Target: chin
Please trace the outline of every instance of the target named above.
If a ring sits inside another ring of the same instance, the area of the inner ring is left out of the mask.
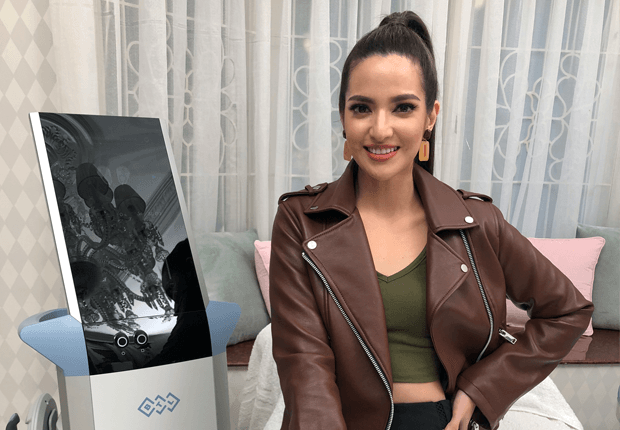
[[[362,173],[362,174],[375,181],[380,182],[386,182],[397,179],[404,180],[411,180],[413,176],[413,165],[404,167],[388,166],[373,166],[370,168],[367,166],[361,165],[358,162],[359,169]]]

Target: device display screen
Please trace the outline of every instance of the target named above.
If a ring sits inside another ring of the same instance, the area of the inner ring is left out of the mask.
[[[84,329],[91,374],[107,373],[170,363],[211,356],[211,345],[201,285],[192,252],[181,204],[179,182],[160,120],[150,118],[40,113],[31,117],[34,131],[40,127],[44,142],[36,142],[43,179],[61,264],[70,314],[78,312]],[[67,281],[67,270],[72,282]]]

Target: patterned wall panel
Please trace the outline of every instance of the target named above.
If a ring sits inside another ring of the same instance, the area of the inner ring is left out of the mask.
[[[4,428],[11,415],[16,412],[20,415],[23,427],[30,405],[41,393],[48,392],[58,401],[56,370],[52,364],[21,341],[16,329],[26,317],[44,311],[64,306],[64,296],[53,238],[27,113],[34,111],[55,111],[53,97],[56,78],[52,68],[53,60],[52,39],[48,18],[49,1],[2,0],[0,4],[0,264],[0,428]]]
[[[617,396],[620,383],[620,365],[616,364],[600,365],[567,364],[558,366],[550,376],[583,425],[584,430],[620,430],[620,419],[616,415],[618,404]]]

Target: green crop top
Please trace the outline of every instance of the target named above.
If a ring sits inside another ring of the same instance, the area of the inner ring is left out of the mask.
[[[426,249],[424,249],[416,259],[408,266],[390,277],[377,273],[385,311],[392,370],[394,382],[430,382],[439,380],[439,370],[440,364],[432,344],[426,321]]]

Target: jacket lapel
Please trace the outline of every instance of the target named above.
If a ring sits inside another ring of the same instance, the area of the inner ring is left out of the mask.
[[[445,242],[434,233],[429,232],[427,247],[427,276],[426,283],[427,287],[426,304],[426,315],[427,327],[431,328],[433,319],[438,309],[466,278],[467,274],[461,268],[464,263],[467,266],[469,271],[469,266],[454,250],[447,246]]]
[[[307,215],[311,216],[325,212],[338,211],[345,219],[304,242],[304,250],[320,270],[346,313],[364,341],[378,361],[390,382],[392,379],[385,316],[379,284],[362,219],[356,208],[355,181],[355,173],[351,162],[340,179],[332,183],[309,204],[305,211]],[[311,248],[307,245],[314,242]]]
[[[417,165],[414,171],[414,181],[424,207],[427,221],[429,227],[427,239],[427,326],[431,328],[433,318],[437,310],[465,279],[468,273],[462,270],[463,263],[470,270],[468,258],[464,257],[447,244],[439,235],[444,231],[451,230],[468,229],[479,225],[467,208],[458,192],[437,179]]]
[[[322,272],[345,312],[370,350],[386,373],[387,378],[391,381],[391,370],[384,310],[380,289],[373,261],[363,225],[359,212],[355,210],[353,214],[342,222],[311,239],[317,246],[313,249],[305,245],[306,252]]]

